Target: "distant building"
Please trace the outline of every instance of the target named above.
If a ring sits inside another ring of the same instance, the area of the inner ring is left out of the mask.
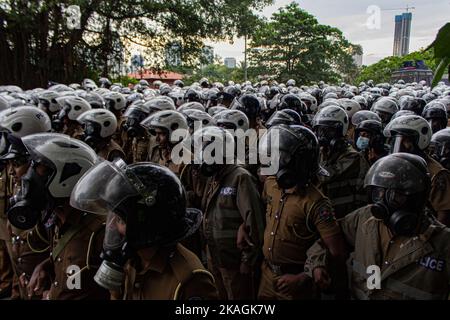
[[[393,56],[403,56],[409,54],[409,46],[411,29],[412,13],[408,12],[400,15],[396,15],[395,18],[394,42],[393,49]]]
[[[167,45],[165,51],[165,55],[166,65],[169,66],[179,66],[182,64],[182,60],[181,56],[182,46],[180,42],[175,41],[168,44]]]
[[[224,64],[226,67],[231,69],[232,68],[236,68],[236,59],[232,57],[228,57],[224,59]]]
[[[205,65],[212,64],[214,61],[214,51],[213,47],[209,46],[204,46],[202,49],[202,61]]]

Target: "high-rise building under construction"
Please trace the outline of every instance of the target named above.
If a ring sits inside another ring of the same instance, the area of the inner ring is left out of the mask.
[[[394,37],[393,56],[403,56],[409,54],[409,46],[411,27],[412,13],[408,12],[400,15],[395,15],[395,30]]]

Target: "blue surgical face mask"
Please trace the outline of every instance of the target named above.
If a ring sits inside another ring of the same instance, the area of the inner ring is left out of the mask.
[[[369,138],[360,136],[357,140],[356,145],[359,150],[365,150],[369,148],[369,143],[370,139]]]

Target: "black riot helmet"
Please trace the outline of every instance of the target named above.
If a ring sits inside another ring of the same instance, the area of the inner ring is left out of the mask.
[[[273,126],[282,124],[289,125],[302,125],[302,122],[301,117],[296,111],[289,109],[285,109],[277,111],[268,119],[268,120],[265,124],[266,128],[269,128]]]
[[[369,170],[365,178],[365,185],[368,189],[372,203],[371,210],[374,217],[382,220],[395,235],[412,236],[416,234],[429,194],[431,186],[431,181],[425,160],[417,155],[405,153],[395,153],[382,158],[375,163]]]
[[[287,94],[280,98],[281,99],[277,109],[280,110],[286,109],[290,109],[295,111],[301,115],[306,114],[307,110],[306,104],[302,101],[301,101],[300,97],[294,94]]]
[[[250,120],[258,118],[261,114],[261,106],[259,101],[255,95],[251,94],[245,94],[233,102],[232,107],[232,109],[235,109],[244,112],[249,119]]]
[[[430,142],[431,156],[436,160],[441,163],[442,166],[449,170],[450,170],[450,128],[446,128],[433,134]]]
[[[155,246],[167,246],[175,244],[195,232],[200,225],[201,217],[201,212],[197,210],[186,209],[185,191],[179,179],[167,168],[154,163],[144,162],[127,165],[121,159],[114,162],[103,161],[86,173],[79,181],[72,192],[71,205],[80,210],[102,215],[118,215],[126,224],[126,241],[131,248],[136,249]],[[111,235],[106,234],[105,238]],[[107,228],[106,232],[111,231]]]
[[[400,110],[410,110],[414,112],[415,114],[420,115],[422,114],[425,104],[424,104],[419,100],[423,100],[424,99],[420,99],[406,95],[400,97],[399,102]]]
[[[186,203],[185,192],[181,183],[174,173],[167,168],[156,164],[145,162],[128,165],[121,159],[114,162],[103,161],[89,171],[79,180],[72,193],[70,200],[71,206],[83,211],[107,216],[105,235],[101,257],[103,261],[94,278],[99,285],[110,290],[118,290],[123,282],[124,274],[124,267],[127,261],[138,249],[150,247],[170,247],[194,233],[200,225],[202,214],[198,209],[186,209]]]
[[[433,101],[426,105],[423,111],[422,116],[424,118],[429,122],[432,129],[433,133],[435,133],[447,127],[448,118],[447,117],[447,111],[445,105],[439,102],[435,102]]]
[[[200,102],[201,104],[202,100],[201,93],[200,93],[196,90],[191,88],[187,90],[184,96],[184,101],[187,102]]]
[[[278,86],[271,86],[269,90],[266,93],[266,98],[269,100],[273,99],[276,95],[280,93],[280,90]]]
[[[145,129],[139,124],[150,114],[150,110],[148,104],[144,104],[144,103],[140,101],[130,106],[129,106],[123,116],[126,117],[126,121],[123,127],[129,137],[134,137],[141,136],[145,135]]]
[[[304,126],[296,125],[286,126],[288,125],[277,125],[270,128],[261,139],[260,147],[262,153],[270,158],[270,170],[276,168],[278,163],[278,171],[267,174],[275,175],[279,187],[283,189],[288,189],[296,186],[303,187],[307,186],[313,178],[317,174],[322,170],[319,165],[319,145],[316,137],[313,132]],[[266,164],[265,169],[269,168]]]

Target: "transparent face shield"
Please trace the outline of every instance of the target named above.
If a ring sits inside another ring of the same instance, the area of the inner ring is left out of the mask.
[[[107,161],[103,161],[89,170],[85,174],[78,182],[73,189],[70,201],[71,206],[79,210],[101,215],[108,215],[109,212],[114,212],[117,207],[127,198],[139,195],[138,191],[130,182],[125,172],[124,167],[125,164],[118,161],[114,163]]]
[[[416,147],[416,141],[415,137],[411,136],[406,136],[398,134],[388,139],[388,143],[390,146],[390,153],[400,153],[398,152],[412,153],[415,151]]]

